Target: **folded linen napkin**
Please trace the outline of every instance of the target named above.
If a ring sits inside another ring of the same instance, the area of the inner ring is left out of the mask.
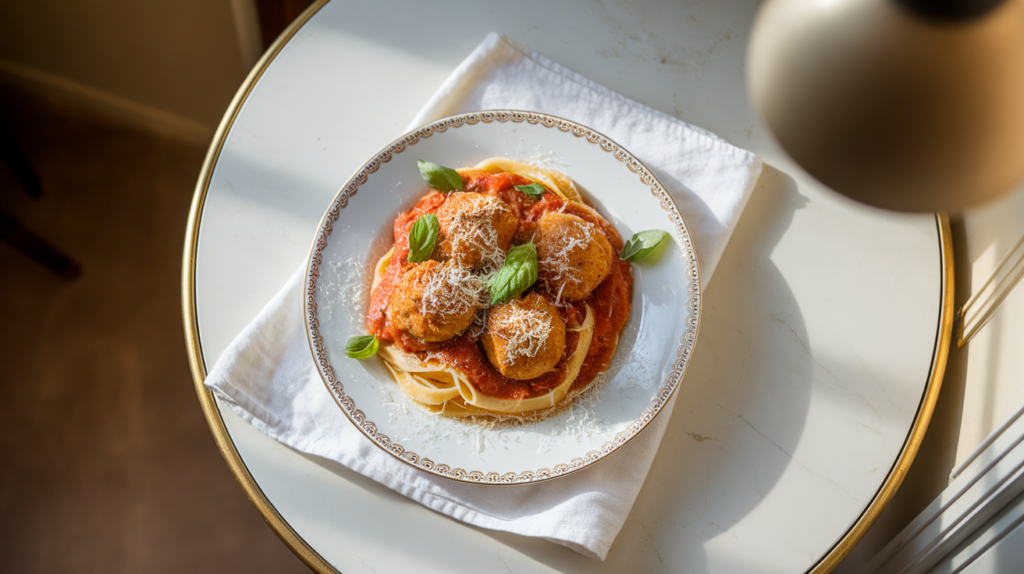
[[[304,263],[253,321],[237,337],[214,366],[205,382],[232,410],[266,434],[295,449],[334,460],[430,508],[476,526],[549,539],[591,557],[603,560],[626,518],[651,465],[671,413],[672,403],[639,436],[602,462],[565,477],[538,484],[500,487],[500,497],[493,486],[468,484],[438,477],[404,464],[375,446],[350,423],[321,381],[307,344],[302,318]],[[707,283],[759,175],[762,163],[752,153],[736,148],[713,135],[619,95],[493,32],[452,74],[409,126],[410,130],[449,115],[487,109],[515,109],[548,113],[589,126],[616,141],[649,167],[675,199],[691,233],[701,267],[703,287]]]

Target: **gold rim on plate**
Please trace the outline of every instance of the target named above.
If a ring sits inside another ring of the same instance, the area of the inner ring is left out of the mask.
[[[673,199],[649,169],[626,150],[604,135],[583,125],[552,115],[515,110],[488,110],[457,115],[439,120],[404,135],[375,155],[346,182],[330,205],[321,221],[309,255],[303,294],[305,327],[311,351],[322,379],[338,405],[354,425],[376,445],[402,462],[429,473],[467,483],[494,485],[534,483],[568,475],[598,463],[629,442],[648,426],[669,402],[688,366],[698,331],[701,306],[700,271],[691,236]],[[495,123],[531,124],[560,131],[597,146],[627,167],[652,194],[669,217],[685,265],[687,320],[674,354],[666,358],[671,364],[671,369],[645,409],[623,430],[599,447],[549,467],[501,473],[455,467],[409,450],[382,432],[380,426],[367,418],[365,414],[345,392],[344,385],[335,372],[320,332],[316,290],[323,254],[334,225],[349,202],[369,177],[394,157],[424,139],[466,126]]]

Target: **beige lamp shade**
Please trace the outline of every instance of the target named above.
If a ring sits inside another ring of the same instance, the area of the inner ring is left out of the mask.
[[[753,104],[785,150],[808,172],[831,189],[864,203],[897,211],[958,211],[1010,191],[1024,176],[1024,0],[1007,0],[968,17],[942,19],[921,13],[891,0],[767,0],[758,14],[750,40],[748,58],[748,82]]]

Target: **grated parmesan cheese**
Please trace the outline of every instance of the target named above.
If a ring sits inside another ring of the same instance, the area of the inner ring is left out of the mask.
[[[439,316],[463,316],[472,309],[477,309],[487,301],[488,291],[486,281],[467,268],[457,265],[453,261],[436,268],[427,278],[417,310],[424,315],[435,314]]]
[[[561,234],[559,238],[561,245],[557,245],[557,250],[548,254],[539,261],[539,266],[544,273],[547,281],[556,284],[561,283],[556,299],[556,304],[560,304],[562,293],[567,282],[576,285],[582,284],[583,280],[578,270],[569,265],[570,256],[574,251],[586,249],[594,237],[595,226],[587,221],[580,219],[581,225],[574,226]]]
[[[478,193],[466,193],[456,196],[459,206],[458,210],[445,210],[443,205],[438,214],[441,225],[443,237],[452,258],[464,258],[481,268],[481,272],[485,274],[499,270],[503,265],[506,253],[500,244],[500,234],[495,224],[504,218],[515,220],[514,215],[510,207],[498,198]]]
[[[491,331],[506,342],[505,353],[510,361],[520,357],[534,358],[543,348],[545,343],[552,331],[551,317],[541,309],[529,309],[515,304],[504,307],[491,324]]]

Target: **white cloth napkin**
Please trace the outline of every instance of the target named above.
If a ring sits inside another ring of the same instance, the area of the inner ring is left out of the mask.
[[[645,479],[671,413],[671,403],[644,432],[606,460],[574,474],[540,484],[497,487],[462,483],[428,474],[403,463],[376,447],[349,422],[319,378],[303,331],[301,289],[305,263],[235,340],[214,366],[205,382],[230,408],[261,431],[292,448],[338,462],[434,510],[477,526],[549,539],[593,558],[604,559],[622,526]],[[675,199],[691,232],[706,285],[761,171],[761,160],[709,133],[619,95],[493,32],[452,74],[410,125],[410,129],[449,115],[487,109],[514,109],[554,114],[593,128],[622,145],[650,168]]]

